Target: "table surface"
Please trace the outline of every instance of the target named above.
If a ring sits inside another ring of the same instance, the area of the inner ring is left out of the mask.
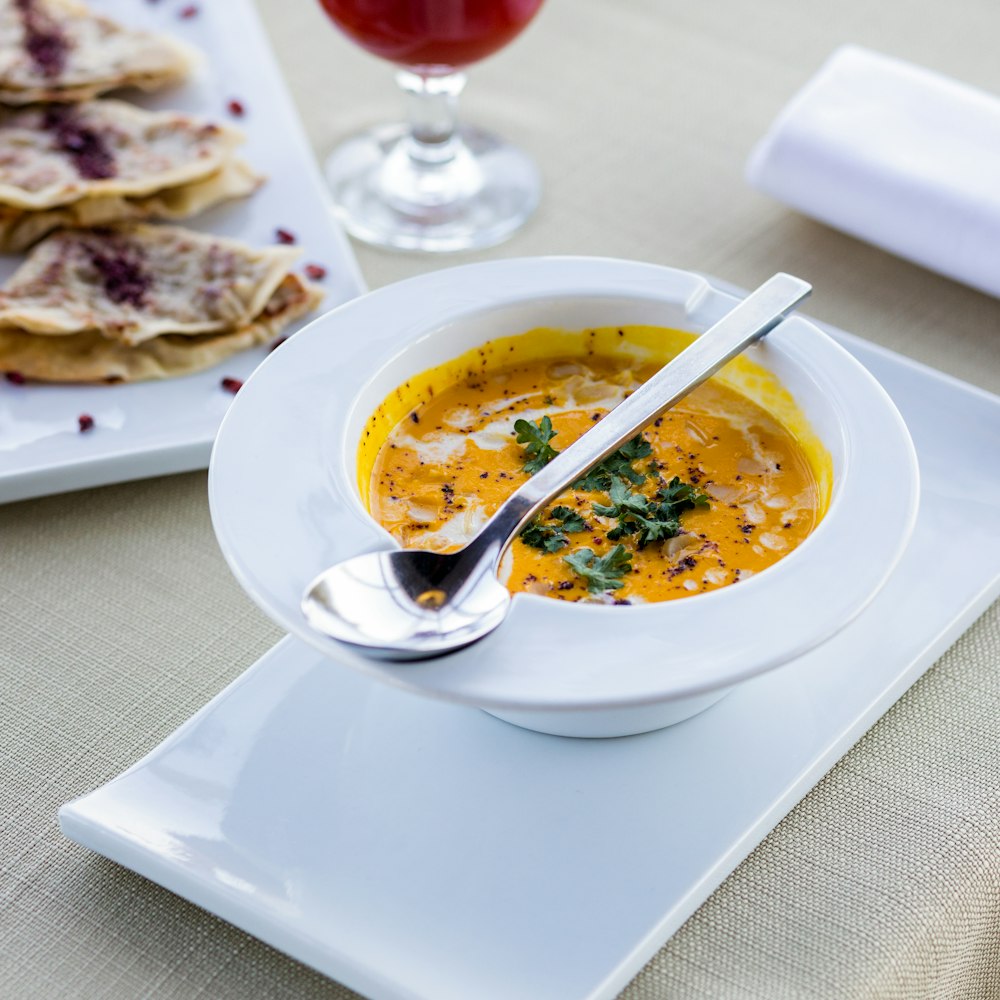
[[[705,271],[748,287],[783,268],[814,282],[811,314],[995,392],[1000,391],[1000,303],[796,215],[747,187],[741,174],[748,152],[780,108],[837,44],[851,41],[914,61],[1000,94],[1000,7],[992,0],[959,0],[949,5],[844,0],[833,6],[806,0],[682,4],[673,0],[551,0],[518,43],[472,71],[463,116],[502,132],[535,154],[546,184],[541,210],[523,231],[494,251],[433,259],[355,248],[371,287],[466,260],[560,252],[629,257]],[[0,994],[15,997],[346,997],[350,992],[143,879],[64,840],[55,824],[57,806],[111,778],[152,748],[280,637],[237,587],[217,550],[209,522],[204,472],[27,501],[0,509],[4,557],[0,564],[0,669],[4,695],[0,751]],[[622,995],[631,998],[960,998],[1000,996],[1000,604],[993,606],[761,844],[645,968]],[[339,38],[310,1],[259,0],[261,12],[318,155],[357,128],[385,120],[399,111],[390,71]]]

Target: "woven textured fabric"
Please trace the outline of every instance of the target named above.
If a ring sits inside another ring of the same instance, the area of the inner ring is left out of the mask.
[[[846,0],[822,8],[796,0],[681,5],[660,0],[548,0],[534,26],[510,49],[472,71],[463,111],[534,152],[548,185],[537,217],[507,244],[493,251],[436,259],[356,249],[371,286],[466,260],[540,253],[585,253],[638,258],[706,271],[749,287],[779,268],[802,273],[818,288],[808,310],[846,329],[1000,392],[1000,303],[792,214],[749,189],[741,179],[744,157],[780,107],[837,43],[850,40],[918,62],[1000,93],[1000,7],[992,0],[963,0],[926,10],[905,0]],[[239,589],[220,556],[209,523],[203,472],[0,506],[0,721],[0,996],[18,998],[342,998],[355,995],[173,895],[65,840],[55,824],[59,804],[112,778],[147,752],[265,651],[280,635]],[[628,999],[809,1000],[966,1000],[1000,998],[1000,607],[996,604],[887,714],[722,885],[623,992]],[[317,3],[261,0],[260,7],[318,154],[357,128],[383,120],[399,109],[388,66],[357,52],[325,23]]]
[[[650,963],[624,994],[629,1000],[658,996],[693,998],[839,998],[845,1000],[963,1000],[1000,997],[1000,608],[997,604],[886,715],[730,877]]]

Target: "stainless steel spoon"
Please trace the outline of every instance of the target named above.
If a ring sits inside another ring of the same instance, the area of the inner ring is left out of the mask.
[[[418,660],[457,650],[487,635],[504,620],[512,597],[497,578],[499,561],[508,544],[538,511],[600,461],[604,459],[751,344],[772,330],[812,289],[808,283],[781,272],[767,281],[553,460],[515,491],[465,547],[449,555],[420,550],[397,550],[369,553],[348,559],[324,571],[308,587],[301,602],[304,615],[314,629],[374,657],[392,660]]]

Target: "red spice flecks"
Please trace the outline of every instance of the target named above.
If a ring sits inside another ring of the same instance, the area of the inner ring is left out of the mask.
[[[308,278],[315,281],[319,281],[325,278],[327,273],[326,268],[321,265],[309,263],[304,266],[304,270]]]
[[[296,243],[296,235],[287,229],[278,227],[275,231],[275,238],[279,243],[288,245]]]
[[[53,133],[58,148],[70,157],[79,175],[84,178],[94,180],[114,177],[117,173],[114,155],[101,134],[84,123],[71,107],[54,107],[46,110],[43,121],[44,128]]]
[[[227,103],[227,108],[230,114],[236,117],[242,117],[245,115],[246,111],[245,105],[240,101],[236,99],[230,99]]]
[[[243,383],[241,380],[231,377],[225,377],[221,380],[220,384],[222,388],[231,393],[235,394],[243,387]]]
[[[137,248],[112,240],[103,244],[87,243],[85,249],[91,262],[101,276],[106,294],[111,301],[117,304],[128,304],[138,309],[147,304],[147,294],[154,278],[144,268],[142,258]]]
[[[38,9],[35,5],[35,0],[14,0],[20,16],[24,30],[23,46],[37,69],[43,76],[51,78],[56,76],[63,70],[70,47],[70,42],[58,25],[47,13]]]
[[[288,337],[282,336],[277,339],[271,344],[269,348],[269,352],[274,350],[286,341]]]
[[[94,419],[90,414],[84,413],[79,415],[78,420],[79,431],[82,433],[91,430],[95,425]]]
[[[6,380],[11,383],[17,385],[23,385],[26,380],[24,375],[17,371],[7,371],[5,375]]]
[[[192,3],[180,9],[177,16],[181,19],[190,19],[196,16],[199,12],[198,7]]]

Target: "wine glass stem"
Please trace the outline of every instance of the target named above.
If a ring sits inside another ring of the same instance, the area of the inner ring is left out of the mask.
[[[390,199],[394,196],[402,201],[425,206],[444,206],[474,195],[482,185],[481,172],[457,129],[457,103],[466,81],[465,73],[423,74],[407,70],[399,70],[396,79],[407,101],[408,133],[390,154],[386,163],[383,180]]]
[[[410,135],[415,147],[412,155],[431,162],[439,162],[453,139],[456,131],[458,98],[465,86],[466,78],[464,73],[456,72],[438,75],[424,75],[408,70],[400,70],[397,74],[397,82],[406,98]]]

